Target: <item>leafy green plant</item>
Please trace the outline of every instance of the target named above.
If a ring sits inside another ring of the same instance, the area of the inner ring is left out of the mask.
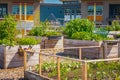
[[[89,78],[89,79],[94,80],[94,79],[101,80],[101,79],[104,80],[109,80],[107,79],[114,80],[119,78],[118,74],[119,76],[120,74],[119,69],[120,71],[119,67],[120,69],[120,62],[114,61],[111,62],[101,62],[89,63],[88,73],[89,75],[88,74]]]
[[[43,34],[42,27],[35,27],[31,30],[30,31],[28,35],[37,36],[42,36]]]
[[[114,20],[113,19],[112,24],[111,26],[107,26],[106,29],[106,30],[111,31],[119,31],[120,29],[120,24],[119,20]]]
[[[91,40],[91,34],[87,32],[75,32],[77,33],[73,33],[71,38],[73,39],[86,40]]]
[[[75,34],[74,32],[71,38],[73,39],[86,40],[93,40],[97,41],[108,40],[115,40],[112,38],[106,37],[100,34],[96,34],[92,33],[91,34],[87,32],[76,32]]]
[[[18,44],[21,45],[34,45],[39,43],[40,41],[41,40],[37,40],[34,38],[18,38],[17,41]]]
[[[45,22],[40,22],[40,24],[33,28],[28,34],[28,35],[37,36],[44,36],[44,35],[46,31],[49,27],[49,22],[47,21]]]
[[[79,74],[81,64],[78,62],[70,62],[66,63],[62,62],[61,61],[60,66],[61,80],[66,80],[64,79],[69,80],[71,77],[72,75],[72,79],[80,79],[78,75],[76,74]],[[53,62],[44,62],[42,65],[42,72],[43,74],[47,74],[48,77],[55,78],[57,75],[57,64]],[[38,72],[39,69],[39,65],[36,65],[36,69]]]
[[[56,31],[46,31],[45,34],[45,36],[61,36],[62,34],[60,32]]]
[[[67,34],[70,39],[72,35],[72,34],[78,32],[83,32],[81,31],[92,33],[94,25],[93,22],[92,22],[87,19],[75,19],[73,20],[72,20],[66,24],[65,32],[66,36]]]
[[[5,15],[4,21],[3,19],[0,23],[0,38],[1,42],[0,40],[1,44],[9,45],[11,46],[15,45],[15,38],[16,34],[15,34],[17,21],[16,23],[14,16],[8,15],[6,17]]]

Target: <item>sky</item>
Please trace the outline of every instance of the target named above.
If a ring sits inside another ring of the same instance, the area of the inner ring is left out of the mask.
[[[58,3],[56,4],[62,3],[58,0],[44,0],[45,3]]]

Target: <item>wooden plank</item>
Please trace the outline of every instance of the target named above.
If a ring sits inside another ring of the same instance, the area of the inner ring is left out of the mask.
[[[60,77],[60,57],[57,57],[57,66],[58,76],[58,80],[62,79]]]
[[[115,61],[120,60],[120,58],[113,58],[109,59],[100,59],[90,60],[86,60],[86,62],[96,62],[109,61]]]
[[[4,69],[6,69],[7,68],[6,63],[6,47],[4,47],[4,62],[3,66],[4,64]]]
[[[101,46],[83,46],[81,47],[71,47],[59,48],[54,48],[42,49],[43,52],[43,50],[47,50],[58,49],[72,49],[85,48],[99,48]]]

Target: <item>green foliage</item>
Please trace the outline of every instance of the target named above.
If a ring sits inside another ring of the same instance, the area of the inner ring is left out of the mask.
[[[115,20],[113,21],[111,26],[107,26],[106,29],[106,30],[111,31],[119,31],[120,29],[120,24],[119,20]]]
[[[39,25],[36,27],[35,27],[30,31],[28,35],[37,36],[58,36],[62,35],[61,32],[58,32],[62,30],[62,28],[57,28],[57,30],[56,30],[53,28],[49,26],[49,22],[45,21],[47,22],[41,22],[40,25]]]
[[[61,80],[66,80],[64,79],[69,80],[71,77],[71,75],[73,79],[80,79],[78,75],[77,74],[81,75],[78,73],[80,73],[78,69],[80,69],[81,63],[77,62],[73,62],[65,63],[61,62],[63,63],[60,63],[60,67],[61,71],[60,69],[61,76]],[[48,77],[51,77],[52,78],[57,76],[57,64],[53,62],[44,62],[42,65],[42,69],[43,73],[46,73]],[[36,65],[36,70],[39,71],[39,65]],[[71,74],[72,72],[72,76]]]
[[[110,61],[112,62],[100,62],[90,63],[89,65],[88,72],[89,76],[88,74],[89,78],[89,79],[93,80],[97,79],[98,80],[113,80],[120,79],[118,75],[120,75],[120,62],[114,61]]]
[[[120,34],[116,34],[115,36],[116,38],[120,38]]]
[[[42,27],[34,27],[31,31],[30,29],[29,35],[36,36],[42,36],[43,34]]]
[[[70,39],[72,35],[72,34],[78,32],[82,32],[83,31],[91,33],[93,30],[94,25],[93,22],[92,22],[87,19],[76,19],[72,20],[68,23],[66,25],[65,34],[67,34]]]
[[[17,22],[16,22],[14,17],[10,15],[6,16],[5,16],[4,20],[0,21],[0,38],[1,42],[0,40],[1,43],[0,44],[10,45],[14,45],[15,43],[15,34],[16,26]]]
[[[48,28],[49,28],[49,22],[45,21],[47,22],[40,22],[40,24],[32,29],[29,33],[28,35],[35,36],[43,36]]]
[[[56,31],[46,31],[45,36],[61,36],[62,34],[60,32]]]
[[[86,40],[91,40],[92,38],[91,39],[91,34],[87,32],[75,32],[77,33],[73,33],[71,38],[73,39]]]
[[[88,79],[91,80],[120,80],[120,62],[118,61],[111,61],[107,62],[94,62],[88,63],[87,67],[88,73]],[[81,75],[82,70],[82,66],[80,62],[72,62],[66,61],[68,62],[62,62],[61,61],[60,66],[61,80],[81,80],[82,74]],[[42,65],[42,72],[43,74],[47,74],[46,76],[53,78],[56,78],[57,76],[57,63],[49,62],[44,62]],[[36,70],[39,71],[39,65],[36,65]]]
[[[93,40],[97,41],[108,40],[113,40],[113,38],[106,37],[102,35],[98,34],[91,33],[91,34],[87,32],[76,32],[75,34],[74,32],[71,38],[73,39],[84,40]]]
[[[39,40],[35,40],[37,39],[30,37],[32,38],[19,38],[17,39],[17,43],[20,45],[34,45],[39,43],[41,41]]]

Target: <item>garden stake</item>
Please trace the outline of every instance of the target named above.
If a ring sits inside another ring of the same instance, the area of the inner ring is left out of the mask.
[[[87,80],[87,64],[86,60],[83,64],[82,62],[82,80]]]
[[[42,67],[41,69],[42,63],[42,55],[40,51],[39,58],[39,75],[43,74],[42,73],[42,69],[41,71]]]
[[[61,58],[57,57],[57,64],[58,76],[58,80],[60,80],[60,59]]]

